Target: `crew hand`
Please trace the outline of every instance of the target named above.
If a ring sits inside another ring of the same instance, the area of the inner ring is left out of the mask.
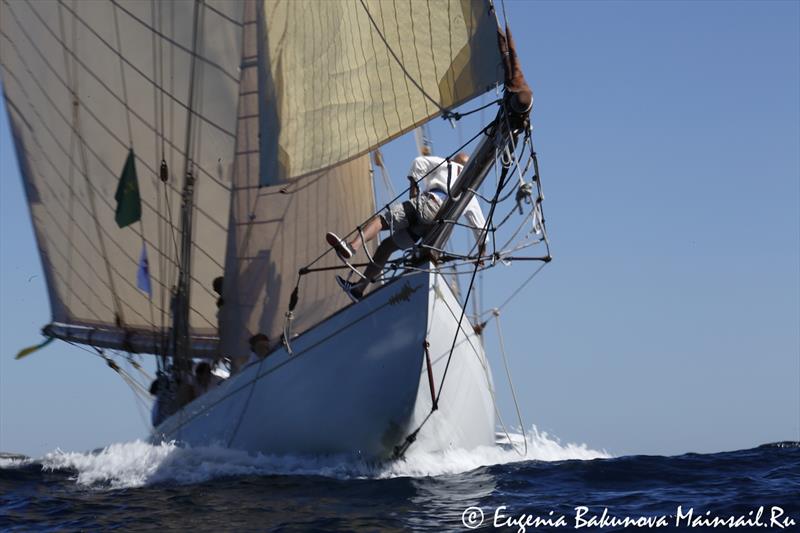
[[[419,188],[417,183],[412,176],[408,176],[409,182],[410,182],[409,193],[410,198],[412,199],[416,198],[419,194]]]

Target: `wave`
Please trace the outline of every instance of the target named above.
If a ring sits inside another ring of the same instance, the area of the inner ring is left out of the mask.
[[[321,476],[342,479],[380,479],[400,477],[425,477],[458,474],[482,467],[525,461],[548,461],[585,460],[610,457],[606,452],[591,449],[584,444],[563,444],[557,439],[532,427],[525,440],[518,433],[511,436],[512,443],[469,450],[454,449],[436,453],[415,451],[413,445],[403,460],[377,463],[365,461],[351,456],[331,455],[320,456],[252,455],[241,451],[215,446],[192,448],[179,446],[174,443],[151,444],[140,440],[113,444],[93,452],[69,452],[58,449],[36,461],[44,470],[65,472],[80,485],[111,489],[130,488],[163,483],[194,484],[224,477],[277,475]],[[11,459],[7,467],[22,466],[24,460],[29,465],[33,460]],[[527,453],[521,453],[527,441]]]

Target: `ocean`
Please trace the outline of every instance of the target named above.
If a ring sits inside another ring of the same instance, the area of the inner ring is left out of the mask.
[[[516,450],[509,446],[431,454],[409,452],[405,460],[387,464],[372,464],[346,457],[298,457],[256,456],[220,448],[187,449],[170,444],[153,445],[140,441],[121,443],[88,453],[55,451],[37,459],[5,456],[0,459],[0,531],[102,531],[113,530],[268,531],[588,531],[628,531],[658,529],[664,531],[800,531],[800,442],[769,443],[752,449],[720,453],[671,456],[615,456],[580,445],[563,444],[534,428],[528,433],[526,454],[518,437]]]

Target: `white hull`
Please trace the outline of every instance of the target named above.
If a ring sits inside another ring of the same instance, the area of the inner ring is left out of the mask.
[[[292,342],[293,356],[281,348],[260,363],[252,364],[164,421],[153,433],[154,440],[176,440],[193,446],[218,445],[254,452],[284,454],[348,453],[370,458],[386,458],[430,412],[432,403],[423,344],[427,338],[437,392],[447,363],[461,308],[440,274],[419,273],[395,281],[368,295],[364,300],[339,312]],[[445,382],[439,408],[422,429],[414,446],[426,449],[468,448],[493,444],[495,423],[491,374],[480,341],[465,317]]]

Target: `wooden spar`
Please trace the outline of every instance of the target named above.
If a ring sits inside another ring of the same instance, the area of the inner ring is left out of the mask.
[[[515,141],[518,135],[527,125],[533,101],[532,92],[523,75],[517,54],[515,44],[509,28],[504,32],[498,27],[498,44],[503,60],[505,92],[500,112],[494,122],[487,129],[486,134],[462,171],[461,176],[450,189],[448,198],[439,212],[438,220],[457,220],[483,182],[489,171],[493,167],[498,150],[503,150],[509,142]],[[452,231],[452,224],[440,224],[421,242],[421,249],[424,250],[422,259],[438,260]]]

